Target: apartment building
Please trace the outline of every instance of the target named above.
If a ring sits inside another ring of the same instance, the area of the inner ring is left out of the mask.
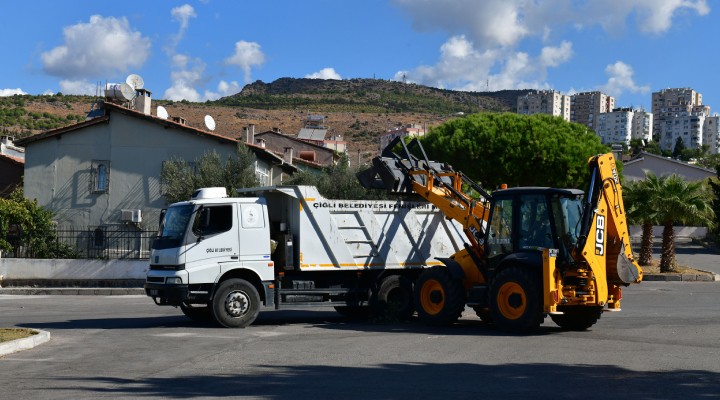
[[[646,142],[650,141],[651,137],[653,121],[653,115],[641,109],[637,110],[630,108],[616,108],[609,112],[601,113],[596,116],[595,127],[595,133],[599,136],[604,144],[624,143],[629,145],[632,139],[640,139]]]
[[[591,129],[595,130],[597,122],[597,117],[602,113],[608,113],[615,108],[615,101],[614,97],[605,94],[599,91],[583,92],[572,95],[570,99],[570,121],[582,124]]]
[[[671,151],[675,148],[677,141],[681,139],[685,147],[693,149],[707,145],[711,154],[718,153],[718,117],[710,115],[710,107],[702,104],[702,95],[690,88],[671,88],[652,93],[652,110],[655,120],[654,124],[653,135],[659,142],[661,149]]]
[[[518,114],[523,114],[527,115],[536,114],[547,114],[562,117],[565,121],[570,121],[570,97],[554,90],[542,90],[531,92],[523,96],[518,97],[517,104],[517,110]]]

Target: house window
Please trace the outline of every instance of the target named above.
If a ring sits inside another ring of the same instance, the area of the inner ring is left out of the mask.
[[[91,183],[91,191],[94,193],[107,193],[109,190],[110,172],[109,165],[110,167],[110,162],[106,160],[92,160]]]
[[[263,165],[259,162],[256,161],[255,166],[256,166],[255,170],[256,176],[261,186],[269,186],[272,184],[271,179],[271,175],[270,170],[267,166]]]

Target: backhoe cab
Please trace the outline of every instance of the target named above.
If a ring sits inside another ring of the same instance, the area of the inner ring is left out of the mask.
[[[592,180],[587,198],[581,190],[538,187],[521,187],[495,190],[492,194],[447,164],[429,161],[420,143],[415,139],[408,145],[396,138],[373,163],[373,167],[357,175],[364,187],[383,188],[392,193],[419,195],[440,209],[447,217],[461,224],[468,240],[463,250],[440,260],[444,265],[426,269],[415,282],[414,290],[416,311],[423,322],[435,325],[449,324],[457,320],[466,305],[473,308],[481,319],[494,322],[506,330],[521,332],[537,328],[548,314],[562,328],[573,330],[586,330],[598,320],[603,310],[620,310],[621,287],[640,282],[643,273],[634,260],[630,246],[620,188],[612,154],[600,155],[589,159]],[[399,155],[392,150],[399,145],[402,150]],[[411,150],[422,154],[416,157]]]

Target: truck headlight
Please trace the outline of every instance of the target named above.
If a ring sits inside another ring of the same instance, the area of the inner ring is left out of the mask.
[[[165,282],[167,283],[165,284],[173,284],[177,285],[178,284],[182,284],[182,278],[180,277],[167,277]]]

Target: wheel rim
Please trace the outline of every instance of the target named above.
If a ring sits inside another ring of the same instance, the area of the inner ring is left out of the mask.
[[[225,309],[228,314],[232,317],[238,317],[243,315],[249,310],[250,306],[250,301],[249,297],[245,292],[241,291],[233,291],[228,294],[225,300]]]
[[[423,310],[430,315],[436,315],[444,308],[445,298],[444,288],[440,282],[436,280],[427,280],[422,286],[420,293],[420,300]]]
[[[527,304],[525,292],[521,285],[515,282],[507,282],[502,285],[498,291],[497,298],[497,305],[499,310],[503,317],[512,320],[519,319],[525,312]]]

